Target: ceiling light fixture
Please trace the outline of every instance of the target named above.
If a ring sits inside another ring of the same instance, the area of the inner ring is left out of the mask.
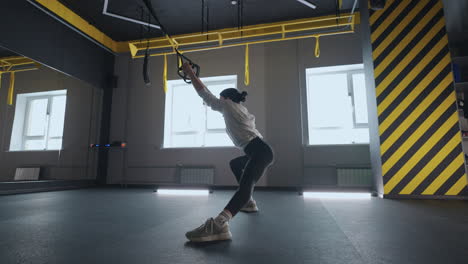
[[[317,7],[317,5],[308,0],[296,0],[299,2],[313,9],[316,9]]]
[[[109,12],[108,9],[108,4],[109,0],[105,0],[103,9],[102,14],[105,15],[113,17],[119,19],[134,23],[149,27],[159,29],[160,31],[161,27],[158,25],[153,24],[146,22],[148,21],[143,21],[135,19],[121,15]]]

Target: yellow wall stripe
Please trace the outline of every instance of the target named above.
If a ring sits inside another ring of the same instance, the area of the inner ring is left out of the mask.
[[[423,157],[448,131],[449,129],[459,121],[458,113],[454,113],[436,132],[405,164],[384,186],[384,192],[387,194],[392,191],[392,190],[407,174]]]
[[[461,152],[460,155],[458,155],[456,159],[454,159],[448,167],[432,182],[432,184],[427,187],[422,193],[424,195],[433,195],[452,175],[464,162],[463,154]]]
[[[398,87],[407,87],[414,79],[431,61],[440,51],[448,45],[448,41],[447,38],[442,38],[431,50],[418,64],[417,66],[413,68],[409,74],[399,83]],[[396,67],[377,87],[376,91],[378,97],[394,80],[404,69]],[[379,105],[380,109],[379,110],[379,114],[387,108]],[[393,93],[398,92],[398,89],[394,89]],[[384,106],[386,105],[384,102]]]
[[[424,37],[406,56],[400,63],[404,63],[406,67],[418,54],[432,39],[439,31],[441,29],[445,26],[445,22],[441,19]],[[432,16],[440,10],[440,9],[433,8],[430,13],[427,14],[421,22],[416,25],[413,29],[395,48],[395,50],[403,50],[414,38],[427,24],[431,20]],[[374,74],[377,79],[380,75],[387,67],[397,56],[400,53],[392,53],[383,60],[376,68]],[[434,14],[431,13],[435,10]]]
[[[461,143],[461,139],[459,134],[456,134],[448,143],[448,144],[443,147],[427,164],[422,170],[418,172],[414,178],[407,184],[399,194],[411,194],[421,183],[445,158],[447,153],[450,153],[455,147]]]
[[[378,10],[374,12],[370,17],[370,23],[371,25],[375,23],[381,16],[384,12],[386,10]],[[393,4],[394,0],[391,0],[387,1],[387,6],[389,6]]]
[[[459,179],[447,192],[445,195],[457,195],[466,187],[468,183],[466,175],[465,175]]]
[[[381,125],[379,127],[379,132],[381,136],[395,121],[414,101],[420,94],[435,78],[438,73],[438,69],[433,69],[431,72],[400,104],[396,107],[394,111],[389,114],[385,120],[381,121]],[[413,119],[414,120],[422,114],[429,106],[431,102],[441,94],[443,90],[447,87],[453,82],[453,78],[450,72],[438,85],[413,111],[400,125],[396,130],[406,130],[411,124]]]
[[[450,96],[448,96],[441,105],[437,107],[435,111],[418,127],[416,133],[414,133],[408,138],[405,141],[400,147],[385,163],[388,166],[383,166],[383,171],[386,172],[407,152],[405,150],[409,149],[422,135],[425,132],[437,121],[440,117],[450,106],[454,104],[455,99]],[[388,150],[401,136],[405,132],[407,127],[402,126],[397,129],[386,141],[381,144],[381,155],[383,156]],[[412,124],[414,121],[409,120],[404,122]]]
[[[390,25],[393,21],[391,20],[385,20],[379,27],[378,29],[371,33],[371,42],[373,43]],[[404,2],[400,2],[395,10],[392,11],[392,15],[391,13],[390,16],[397,16],[409,5],[410,1],[402,1]]]
[[[426,1],[420,1],[410,12],[398,25],[385,39],[374,51],[373,54],[374,59],[377,59],[382,53],[390,44],[408,25],[424,7],[426,3]],[[412,2],[410,1],[402,1],[405,2]]]
[[[392,4],[388,3],[383,11],[370,11],[371,35],[374,63],[374,75],[376,82],[376,95],[380,140],[380,151],[382,163],[382,173],[385,195],[468,195],[467,177],[460,178],[464,164],[459,125],[459,114],[456,107],[456,97],[453,82],[453,73],[449,72],[451,60],[443,12],[442,0],[394,0]]]

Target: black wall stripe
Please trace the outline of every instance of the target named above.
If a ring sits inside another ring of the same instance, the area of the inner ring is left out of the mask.
[[[438,177],[448,166],[462,151],[462,149],[461,145],[457,145],[450,153],[448,153],[444,160],[429,174],[427,178],[426,178],[417,186],[413,192],[415,194],[420,194]]]
[[[439,20],[443,18],[443,13],[444,12],[440,11],[437,16],[432,19],[414,38],[392,61],[385,69],[376,79],[376,83],[381,83],[386,76],[407,56],[414,47],[421,45],[420,42],[432,29],[432,28]],[[433,48],[437,44],[439,40],[446,36],[446,32],[444,26],[428,43],[419,53],[418,55],[425,55],[427,48],[429,52],[431,48]],[[380,56],[375,62],[375,68],[380,67],[380,63],[384,59],[389,55],[390,51],[391,50],[387,49],[383,52],[389,52],[389,53],[384,55],[386,57]]]
[[[391,192],[391,194],[397,194],[421,171],[438,153],[446,144],[449,141],[456,135],[458,134],[458,128],[454,127],[452,133],[447,133],[442,140],[441,140],[415,165],[413,169],[409,171],[408,175],[414,176],[412,177],[407,177],[403,178],[400,182]],[[457,145],[445,158],[437,167],[440,167],[440,171],[437,175],[445,169],[460,153],[460,145]],[[421,194],[422,191],[418,193],[413,191],[413,194]],[[442,153],[442,155],[446,155],[446,153]],[[437,169],[433,170],[436,171]]]
[[[400,1],[394,1],[394,2],[389,5],[389,6],[385,8],[384,12],[371,26],[371,30],[372,32],[379,28],[382,23],[387,19],[388,19],[390,15],[396,8],[400,3]],[[376,12],[372,11],[372,14]]]
[[[397,44],[401,42],[416,25],[419,24],[426,14],[426,13],[430,11],[433,6],[432,2],[436,2],[439,0],[433,0],[427,4],[422,10],[422,12],[418,13],[402,31],[388,46],[380,55],[376,60],[375,58],[374,67],[377,67],[386,56],[391,53],[391,52]],[[394,29],[390,27],[396,27],[406,16],[409,12],[403,15],[406,15],[400,20],[395,20],[394,23],[396,25],[390,25],[387,29],[373,44],[373,46],[378,47],[393,30]],[[416,6],[415,5],[410,5],[412,10]],[[397,51],[400,52],[402,51]]]
[[[465,174],[465,165],[461,165],[457,170],[454,175],[453,175],[447,180],[445,182],[434,194],[435,195],[445,195],[446,192],[462,177],[466,177]]]
[[[424,67],[416,77],[412,81],[406,88],[412,89],[433,70],[442,59],[449,54],[449,50],[448,46],[446,46],[440,50],[428,64],[424,66]],[[402,70],[381,94],[377,97],[377,101],[379,105],[383,102],[386,98],[411,72],[418,64],[422,60],[414,60],[409,63],[406,68]],[[421,59],[429,54],[420,53],[417,57]],[[446,65],[443,65],[444,68]]]
[[[407,149],[405,153],[384,176],[384,183],[386,183],[400,170],[429,139],[433,136],[437,129],[441,127],[449,117],[453,115],[455,109],[455,105],[452,105],[443,113],[441,117],[439,117],[435,123],[431,125],[431,127],[426,131],[424,133],[412,146],[408,151]],[[386,155],[387,159],[394,153],[387,153],[390,151],[387,151]],[[455,135],[452,128],[448,133]],[[397,150],[401,145],[394,144]],[[458,128],[459,126],[457,123],[454,127]],[[382,161],[383,165],[386,162]]]
[[[380,144],[385,146],[386,150],[381,157],[385,170],[383,171],[384,193],[398,196],[404,190],[412,191],[412,195],[403,195],[407,197],[420,197],[429,186],[440,187],[437,191],[433,187],[426,194],[444,195],[451,189],[450,195],[468,194],[468,188],[453,188],[456,182],[466,184],[466,179],[460,177],[465,173],[464,161],[459,158],[462,152],[460,126],[453,118],[458,115],[450,63],[445,61],[441,63],[449,54],[445,25],[437,31],[432,28],[435,24],[445,23],[442,0],[396,0],[387,4],[384,10],[371,12],[371,35],[375,70],[378,66],[379,74],[375,80],[379,95],[376,99],[379,111],[378,122],[382,132],[384,123],[386,130],[380,134]],[[448,102],[436,114],[434,120],[426,120],[444,101]],[[422,147],[427,146],[429,139],[437,133],[437,140],[431,142],[431,147],[426,149],[424,153],[420,152]],[[401,104],[417,88],[421,89],[412,101]],[[450,163],[452,165],[450,174],[439,178]],[[417,183],[413,181],[421,170],[425,171],[424,175],[420,174]],[[450,150],[441,152],[452,139]],[[430,163],[437,155],[445,155],[437,158],[437,164]],[[407,37],[407,45],[399,44]],[[413,112],[420,107],[420,115]],[[404,121],[406,129],[399,127]],[[438,51],[431,50],[439,44]],[[413,159],[417,152],[419,156],[417,160]],[[421,131],[423,125],[427,127],[425,131]],[[407,36],[414,31],[411,39]],[[410,182],[416,183],[407,188]],[[454,122],[446,123],[449,118]],[[396,68],[402,64],[401,70]],[[387,39],[390,34],[393,39]],[[395,138],[389,142],[390,137]],[[399,155],[391,160],[394,155]],[[429,13],[433,17],[427,17]],[[381,86],[385,82],[386,87]]]
[[[425,99],[440,83],[448,74],[451,74],[451,67],[452,66],[448,65],[445,70],[440,73],[416,98],[392,123],[380,137],[382,143],[384,143],[388,138],[400,125]],[[453,84],[451,84],[440,94],[444,94],[439,96],[426,108],[431,109],[431,111],[425,110],[422,112],[421,116],[425,115],[427,117],[446,99],[453,91]],[[388,108],[379,116],[379,122],[383,123],[388,116],[395,110],[399,103],[398,98],[397,100],[392,102]]]

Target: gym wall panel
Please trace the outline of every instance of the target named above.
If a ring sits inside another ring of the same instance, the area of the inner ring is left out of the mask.
[[[461,136],[451,64],[442,0],[389,0],[384,10],[370,11],[371,39],[380,140],[380,151],[384,192],[385,196],[447,196],[468,195],[467,181],[461,142]]]
[[[238,87],[250,93],[245,106],[256,116],[256,123],[259,130],[275,151],[275,163],[261,179],[257,186],[295,187],[304,183],[336,183],[336,173],[327,169],[304,180],[304,167],[325,167],[331,164],[351,166],[370,164],[369,146],[306,146],[303,140],[304,119],[301,115],[302,106],[301,91],[305,91],[305,68],[362,63],[360,26],[356,26],[356,34],[350,34],[326,37],[320,40],[321,50],[320,58],[314,57],[315,39],[307,39],[254,45],[250,46],[250,86],[244,86],[244,47],[237,47],[190,53],[190,58],[201,66],[201,77],[237,74],[238,78]],[[165,174],[149,170],[133,170],[132,167],[171,166],[179,164],[186,166],[196,166],[209,165],[215,167],[214,185],[224,186],[228,185],[233,186],[238,185],[229,167],[229,161],[235,157],[242,155],[242,151],[235,148],[162,148],[164,138],[165,96],[162,85],[163,57],[151,57],[149,61],[152,86],[146,87],[141,77],[143,59],[132,60],[127,54],[116,57],[115,75],[119,76],[118,85],[113,94],[111,140],[122,140],[128,142],[127,150],[121,153],[109,152],[109,184],[119,184],[125,179],[128,184],[149,180],[154,184],[170,180]],[[176,59],[172,56],[168,56],[168,80],[180,80],[176,72]]]

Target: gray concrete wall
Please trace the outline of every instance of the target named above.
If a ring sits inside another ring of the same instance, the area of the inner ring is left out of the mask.
[[[364,65],[365,69],[368,107],[369,115],[370,145],[370,149],[372,168],[372,172],[374,179],[374,184],[373,189],[377,195],[382,196],[384,191],[383,189],[382,166],[380,143],[379,123],[378,122],[376,93],[375,89],[374,68],[372,53],[371,38],[371,33],[369,21],[369,9],[360,9],[361,16],[362,38],[362,49]],[[367,6],[367,1],[363,0],[360,0],[360,6]]]
[[[13,181],[16,167],[31,166],[42,167],[41,175],[42,179],[61,179],[65,180],[94,179],[96,175],[96,157],[94,152],[88,152],[89,143],[95,141],[98,136],[101,97],[102,91],[76,79],[42,66],[40,70],[16,73],[15,96],[19,93],[26,93],[67,89],[67,97],[62,150],[58,151],[9,151],[15,109],[15,105],[11,106],[7,105],[7,96],[9,84],[9,74],[4,74],[0,91],[0,110],[0,122],[1,126],[0,133],[0,181]]]
[[[256,117],[258,129],[275,150],[276,161],[258,185],[277,186],[296,186],[303,183],[303,166],[365,165],[370,167],[369,146],[337,146],[307,147],[303,137],[306,127],[303,97],[305,90],[305,68],[314,67],[362,63],[361,36],[359,30],[354,34],[321,38],[321,58],[314,57],[315,40],[311,39],[254,45],[250,47],[250,86],[244,87],[244,47],[238,47],[186,54],[201,66],[201,77],[238,74],[238,88],[249,93],[246,105]],[[159,183],[173,181],[173,170],[158,167],[181,165],[214,165],[216,169],[215,185],[234,185],[235,180],[230,171],[228,163],[230,159],[242,154],[240,150],[234,148],[162,149],[164,130],[164,110],[165,98],[162,85],[163,57],[151,57],[150,64],[152,87],[145,87],[142,78],[142,59],[133,60],[126,55],[121,55],[116,59],[115,74],[119,77],[118,88],[114,89],[110,140],[123,140],[128,142],[128,149],[124,151],[117,150],[110,153],[109,172],[108,183],[115,183],[129,182],[134,183]],[[175,70],[175,57],[168,56],[168,80],[178,79]],[[329,178],[334,175],[324,175]]]

